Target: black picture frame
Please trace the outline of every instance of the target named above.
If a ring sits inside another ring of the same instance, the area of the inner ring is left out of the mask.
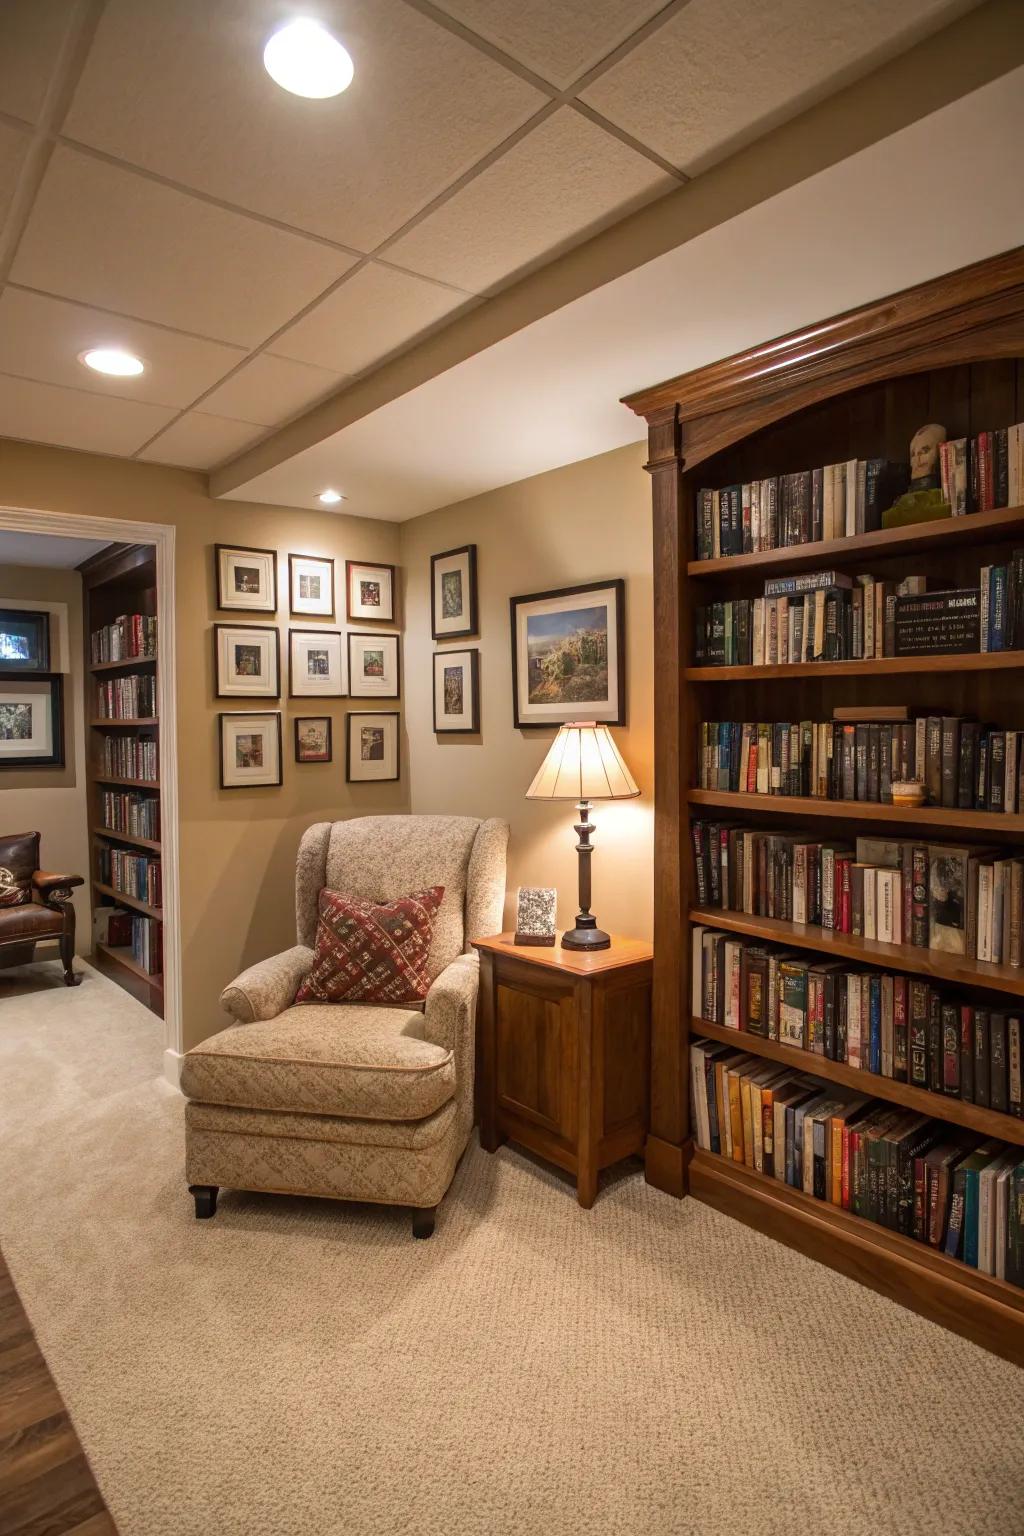
[[[288,582],[289,616],[294,619],[317,619],[334,621],[336,613],[336,594],[335,561],[333,557],[300,553],[288,553]],[[295,561],[307,561],[322,565],[329,566],[330,588],[330,610],[311,610],[297,609],[294,605],[294,565]]]
[[[400,711],[395,711],[354,710],[346,716],[346,744],[345,765],[346,783],[368,783],[375,784],[399,781],[401,776],[401,743],[399,723],[400,719]],[[395,773],[389,776],[364,779],[352,779],[352,743],[353,729],[357,721],[366,716],[374,716],[382,719],[393,719],[395,723]]]
[[[480,715],[479,648],[461,648],[456,650],[435,652],[433,658],[432,696],[433,712],[433,729],[435,734],[477,734],[480,729]],[[464,655],[469,657],[469,679],[471,723],[457,726],[438,724],[437,695],[438,679],[438,664],[451,663],[452,659]]]
[[[313,716],[296,717],[294,721],[294,743],[295,763],[300,764],[325,764],[333,762],[333,721],[329,715],[317,715]],[[300,752],[300,726],[310,721],[322,721],[326,724],[327,746],[327,752],[325,757],[303,757]]]
[[[347,636],[348,648],[348,697],[354,700],[398,700],[401,696],[401,652],[400,637],[397,632],[350,631]],[[395,655],[395,692],[358,693],[355,689],[355,670],[353,664],[353,641],[357,644],[375,640],[386,640],[394,643]]]
[[[0,769],[19,771],[39,767],[63,767],[65,763],[65,749],[63,703],[63,676],[59,673],[18,673],[8,675],[8,680],[14,682],[33,682],[49,685],[50,705],[51,751],[30,756],[22,756],[15,758],[5,758],[0,750]]]
[[[246,790],[279,787],[283,786],[283,741],[282,720],[281,711],[240,710],[218,712],[218,736],[220,789],[225,790]],[[277,769],[277,778],[262,784],[240,783],[225,783],[224,742],[224,721],[232,717],[252,716],[276,721],[276,727],[278,760]]]
[[[266,699],[281,698],[281,683],[280,632],[276,625],[239,624],[228,622],[216,622],[213,627],[214,677],[215,691],[214,696],[219,699]],[[223,689],[220,670],[219,635],[222,630],[239,630],[250,631],[262,634],[274,634],[275,676],[276,688],[243,692],[228,692]]]
[[[625,581],[621,577],[529,594],[510,597],[513,708],[514,728],[524,730],[549,728],[576,721],[596,720],[604,724],[619,726],[626,724]],[[520,609],[528,604],[584,595],[598,592],[612,592],[614,605],[616,637],[615,655],[617,683],[614,712],[595,713],[591,703],[582,701],[578,709],[566,713],[558,712],[544,718],[535,719],[523,718],[520,709],[518,654],[518,621]]]
[[[25,658],[7,658],[0,656],[0,674],[24,676],[50,674],[50,615],[48,611],[0,608],[0,633],[9,634],[23,632],[27,641],[29,653]]]
[[[433,640],[444,640],[471,637],[479,634],[477,568],[477,547],[475,542],[430,556],[431,631]],[[437,600],[437,566],[442,562],[461,555],[467,556],[468,578],[468,624],[463,628],[438,631]]]
[[[273,549],[217,543],[214,546],[214,576],[218,611],[237,613],[276,613],[278,605],[278,584],[277,551]],[[221,554],[270,556],[272,586],[271,605],[262,604],[254,606],[225,602]]]
[[[375,561],[347,559],[345,563],[346,605],[346,617],[349,622],[359,623],[376,622],[395,623],[396,595],[395,589],[397,568],[393,565]],[[377,571],[388,574],[391,601],[389,611],[371,614],[354,612],[352,598],[352,580],[353,572],[361,569]]]

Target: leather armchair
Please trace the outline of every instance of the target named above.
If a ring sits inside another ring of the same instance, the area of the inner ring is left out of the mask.
[[[0,968],[34,961],[37,942],[58,942],[66,986],[77,985],[80,979],[73,970],[75,919],[72,890],[83,883],[82,876],[49,872],[39,869],[41,834],[36,832],[0,836]]]

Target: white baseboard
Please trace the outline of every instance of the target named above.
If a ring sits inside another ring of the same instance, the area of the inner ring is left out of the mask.
[[[180,1092],[180,1084],[181,1066],[184,1054],[171,1048],[166,1048],[163,1054],[163,1067],[165,1079],[176,1089]]]

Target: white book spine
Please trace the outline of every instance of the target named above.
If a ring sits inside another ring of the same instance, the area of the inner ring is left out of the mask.
[[[853,459],[845,464],[845,530],[846,536],[854,536],[857,532],[857,461]]]
[[[864,938],[874,940],[878,937],[877,928],[877,870],[869,866],[864,872]]]
[[[793,921],[799,923],[806,923],[806,890],[807,868],[807,845],[797,845],[794,851],[793,878]]]
[[[876,874],[875,881],[877,889],[876,906],[876,921],[877,937],[880,942],[891,944],[895,942],[893,934],[894,919],[893,914],[894,908],[893,871],[879,870]]]
[[[847,1063],[852,1067],[861,1067],[861,994],[863,978],[859,973],[851,973],[848,980],[847,993]]]
[[[992,568],[989,564],[980,568],[980,590],[979,601],[980,623],[980,652],[987,652],[989,648],[990,577]]]
[[[981,863],[978,867],[978,917],[977,958],[983,961],[991,961],[992,957],[993,876],[993,865]]]
[[[765,662],[765,600],[762,596],[754,600],[753,623],[753,661],[755,666],[763,666]]]

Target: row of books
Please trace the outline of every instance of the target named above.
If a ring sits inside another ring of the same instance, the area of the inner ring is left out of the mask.
[[[126,792],[107,790],[102,793],[101,813],[103,827],[109,831],[124,833],[153,840],[160,840],[160,804],[157,798],[135,792]]]
[[[889,944],[902,944],[1014,967],[1024,964],[1024,856],[1008,850],[859,836],[853,846],[841,839],[823,839],[819,833],[785,832],[697,820],[691,823],[698,904],[811,926]]]
[[[155,677],[145,674],[131,674],[107,679],[96,684],[96,717],[106,719],[123,719],[154,718],[156,711],[156,698]]]
[[[909,487],[908,467],[875,459],[847,461],[717,489],[701,488],[696,501],[696,557],[701,559],[760,552],[816,541],[843,538],[879,529],[884,511]],[[1024,503],[1024,423],[942,443],[939,448],[939,475],[942,494],[954,517]]]
[[[702,925],[692,929],[691,1007],[694,1018],[770,1040],[897,1081],[1024,1119],[1021,1013],[976,1004],[938,989],[926,979],[811,958]]]
[[[690,1049],[690,1092],[697,1145],[812,1197],[939,1250],[984,1273],[1024,1286],[1024,1149],[847,1090],[748,1054],[727,1044],[697,1039]]]
[[[105,909],[100,914],[106,921],[101,936],[103,941],[113,947],[130,949],[134,960],[148,975],[160,975],[162,971],[162,924],[155,919],[118,910]]]
[[[102,882],[117,891],[143,901],[152,906],[158,907],[162,905],[161,859],[116,848],[102,848],[99,853],[99,877]]]
[[[910,714],[905,707],[838,706],[831,721],[769,722],[701,722],[699,741],[698,781],[700,789],[892,804],[893,782],[920,781],[930,804],[1013,815],[1024,809],[1021,754],[1024,747],[1024,731],[1006,730],[960,717],[918,714],[912,719],[891,719],[893,713]],[[890,719],[862,718],[886,712]]]
[[[101,627],[90,635],[91,665],[155,656],[157,645],[157,619],[153,616],[133,614],[119,616],[111,624]]]
[[[117,778],[124,778],[157,783],[159,776],[158,745],[154,737],[123,735],[105,737],[100,756],[100,769],[103,774]]]

